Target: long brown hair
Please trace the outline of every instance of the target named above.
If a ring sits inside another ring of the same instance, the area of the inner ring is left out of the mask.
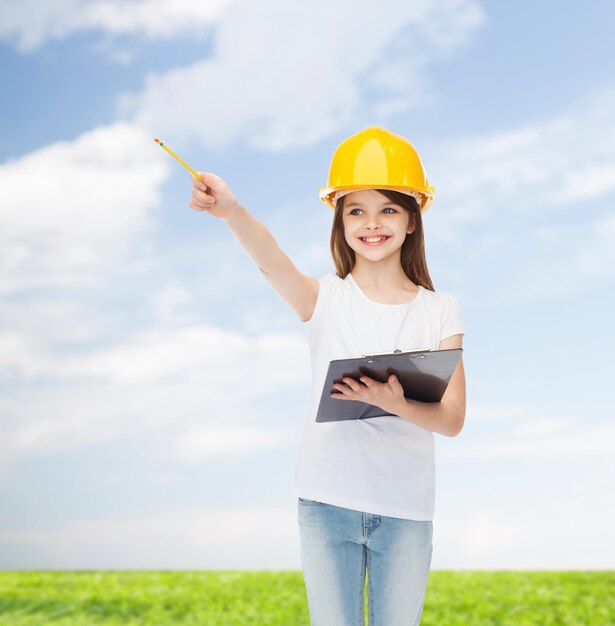
[[[408,278],[414,283],[435,292],[428,270],[425,255],[422,218],[418,203],[414,197],[400,192],[384,189],[375,189],[408,212],[411,220],[414,214],[415,230],[407,235],[401,248],[400,261],[403,269]],[[352,271],[356,260],[354,251],[345,240],[343,218],[344,203],[347,196],[343,196],[337,200],[333,221],[330,242],[330,249],[336,268],[336,274],[343,279]]]

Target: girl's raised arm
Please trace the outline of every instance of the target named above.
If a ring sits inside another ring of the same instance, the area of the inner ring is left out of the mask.
[[[200,173],[201,181],[192,176],[193,184],[192,197],[190,205],[195,210],[208,212],[212,215],[223,219],[243,249],[258,266],[275,292],[294,309],[302,321],[308,321],[313,313],[319,290],[319,281],[300,272],[285,253],[280,248],[270,231],[258,220],[252,216],[233,194],[223,179],[211,173]]]

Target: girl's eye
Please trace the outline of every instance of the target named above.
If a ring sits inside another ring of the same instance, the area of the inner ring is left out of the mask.
[[[386,208],[382,210],[386,211],[388,210],[394,213],[397,211],[394,208],[390,207],[386,207]],[[354,208],[356,209],[352,209],[349,214],[352,215],[357,215],[353,212],[355,211],[359,211],[362,209]]]

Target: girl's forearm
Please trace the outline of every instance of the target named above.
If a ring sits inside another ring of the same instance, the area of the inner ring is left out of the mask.
[[[265,225],[250,214],[244,206],[238,203],[236,208],[224,221],[231,231],[244,251],[262,270],[272,272],[285,260],[285,255],[270,232]]]
[[[403,403],[395,413],[401,418],[427,430],[451,437],[458,435],[463,425],[464,418],[455,406],[441,402],[422,402],[404,398]]]

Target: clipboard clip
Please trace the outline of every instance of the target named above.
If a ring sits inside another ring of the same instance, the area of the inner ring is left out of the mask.
[[[399,349],[395,349],[392,353],[388,351],[365,354],[360,358],[366,358],[376,356],[388,355],[401,354],[405,354],[417,352],[421,352],[430,351],[430,348],[419,348],[417,349],[407,350],[403,351]]]

